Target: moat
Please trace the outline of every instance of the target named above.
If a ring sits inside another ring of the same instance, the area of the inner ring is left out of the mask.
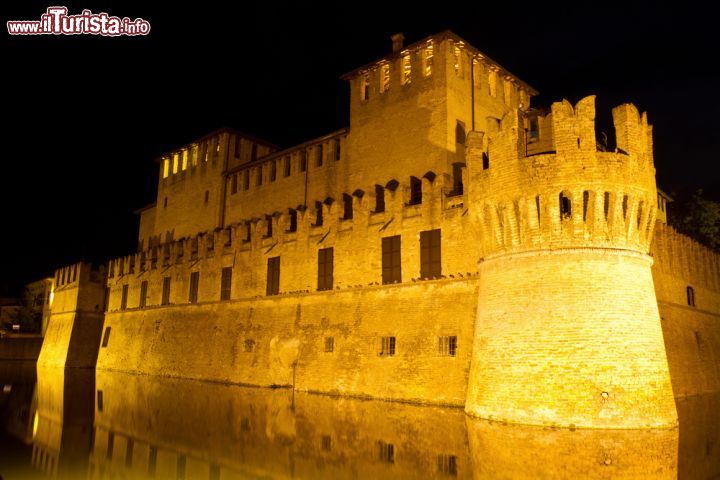
[[[720,476],[720,395],[697,396],[677,400],[680,430],[577,430],[528,427],[471,419],[459,408],[446,408],[309,394],[285,389],[254,388],[178,379],[84,370],[37,369],[35,363],[0,363],[0,384],[4,386],[0,404],[1,439],[0,474],[4,480],[43,478],[91,478],[223,479],[234,478],[419,478],[656,478],[705,479]]]

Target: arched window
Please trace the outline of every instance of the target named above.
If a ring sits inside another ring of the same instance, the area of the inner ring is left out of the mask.
[[[560,205],[560,216],[561,220],[567,219],[571,218],[572,214],[571,207],[571,202],[570,198],[563,193],[560,193],[559,197]]]
[[[416,205],[422,203],[422,181],[416,177],[412,176],[410,178],[410,194],[409,205]]]
[[[695,306],[695,295],[693,287],[689,286],[686,287],[687,302],[689,306]]]
[[[482,156],[483,170],[485,170],[489,169],[489,155],[485,152],[483,152]]]
[[[465,166],[465,164],[459,162],[453,163],[453,188],[449,195],[462,195],[464,191],[462,176],[462,170]]]
[[[376,213],[385,211],[385,188],[380,185],[375,185],[375,207],[374,212]]]
[[[455,135],[456,144],[458,144],[465,145],[466,139],[466,135],[464,123],[458,120],[456,124]]]
[[[348,220],[353,218],[353,203],[352,196],[345,193],[343,195],[343,215],[342,220]]]

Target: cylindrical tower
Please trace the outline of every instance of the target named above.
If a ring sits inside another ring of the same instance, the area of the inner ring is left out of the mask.
[[[515,423],[602,428],[676,427],[677,418],[648,253],[656,214],[656,191],[650,127],[634,106],[627,103],[612,110],[618,147],[614,152],[599,150],[596,140],[594,96],[581,100],[574,109],[567,101],[554,103],[550,114],[532,122],[539,135],[526,135],[521,114],[504,117],[497,132],[471,133],[468,138],[468,190],[470,210],[476,217],[483,256],[480,262],[480,290],[466,408],[470,415]]]

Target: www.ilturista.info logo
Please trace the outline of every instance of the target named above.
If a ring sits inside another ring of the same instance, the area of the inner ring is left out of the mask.
[[[132,20],[126,17],[122,18],[111,16],[104,12],[96,14],[85,8],[80,15],[68,15],[67,7],[49,7],[39,21],[7,21],[7,27],[9,35],[73,35],[84,34],[108,36],[125,36],[146,35],[150,32],[150,23],[140,18]]]

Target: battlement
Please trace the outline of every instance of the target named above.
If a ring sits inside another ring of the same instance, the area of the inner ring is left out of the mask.
[[[147,271],[167,269],[175,265],[194,265],[201,261],[225,256],[237,252],[252,256],[271,256],[287,249],[297,251],[300,245],[333,245],[339,237],[356,246],[373,231],[389,233],[403,224],[432,227],[467,219],[467,210],[464,206],[465,196],[456,191],[452,177],[446,173],[438,175],[430,171],[418,180],[420,187],[390,179],[382,185],[370,185],[345,193],[339,198],[324,197],[312,202],[312,206],[294,204],[235,222],[226,226],[146,248],[139,252],[112,260],[107,264],[108,280],[132,274],[138,277]],[[468,258],[468,268],[463,267],[463,276],[475,263]],[[297,290],[315,289],[310,285],[297,285]],[[461,228],[456,234],[461,236],[465,228]],[[299,260],[307,264],[308,258]]]
[[[619,147],[614,152],[602,151],[596,142],[594,96],[589,96],[578,102],[574,108],[565,100],[552,104],[552,113],[543,118],[539,141],[545,145],[545,153],[534,153],[527,142],[532,133],[525,130],[524,125],[527,119],[518,111],[507,115],[490,132],[471,132],[468,137],[467,149],[470,203],[479,221],[484,255],[529,249],[581,247],[600,247],[632,249],[647,253],[655,224],[657,196],[652,151],[651,130],[645,113],[641,117],[634,105],[624,104],[612,110]]]
[[[654,266],[662,272],[685,279],[695,286],[702,286],[707,289],[716,292],[720,292],[720,254],[702,245],[688,236],[679,233],[671,227],[659,222],[656,227],[656,232],[651,250],[653,256],[655,260]]]

